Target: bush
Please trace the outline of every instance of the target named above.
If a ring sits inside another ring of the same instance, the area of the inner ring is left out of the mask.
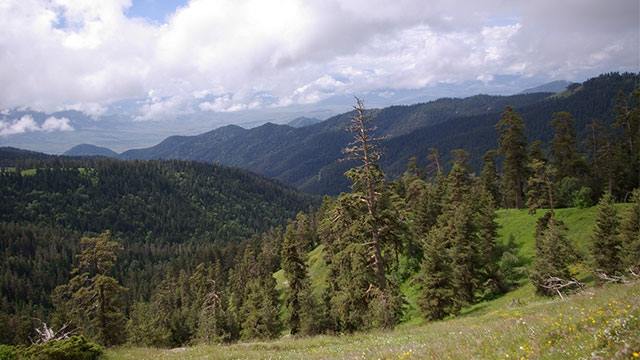
[[[82,336],[74,336],[67,339],[47,342],[47,343],[30,346],[19,353],[19,358],[38,360],[93,360],[98,359],[103,352],[103,348],[99,345],[88,340]]]
[[[0,360],[13,360],[17,359],[17,351],[15,347],[8,345],[0,345]]]
[[[573,200],[573,206],[581,209],[589,207],[593,205],[592,198],[592,191],[590,187],[582,186],[578,191],[574,193]]]
[[[573,202],[575,194],[580,190],[580,185],[578,179],[573,177],[563,177],[560,181],[557,187],[556,192],[556,207],[561,208],[573,206]]]

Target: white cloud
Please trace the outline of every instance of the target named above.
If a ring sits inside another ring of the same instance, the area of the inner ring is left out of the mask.
[[[477,1],[411,0],[192,0],[161,24],[124,16],[131,0],[92,1],[74,0],[3,0],[0,7],[0,108],[27,106],[44,110],[77,109],[97,117],[104,112],[105,104],[121,99],[151,95],[140,110],[137,120],[162,119],[198,109],[225,112],[260,107],[314,103],[336,94],[346,94],[383,89],[404,89],[475,80],[490,81],[498,75],[535,76],[576,80],[613,70],[640,71],[638,2],[625,0],[511,1],[497,0]],[[262,94],[268,94],[273,98],[265,102]]]
[[[42,132],[65,131],[70,131],[74,130],[70,123],[69,119],[64,117],[60,118],[53,117],[49,117],[40,125],[35,121],[31,115],[23,115],[21,118],[7,121],[0,121],[0,136],[6,136],[25,133],[28,132]]]

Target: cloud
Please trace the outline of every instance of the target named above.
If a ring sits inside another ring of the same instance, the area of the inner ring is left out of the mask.
[[[97,1],[58,0],[4,0],[0,8],[0,108],[27,106],[42,110],[77,109],[98,117],[109,103],[122,99],[147,97],[136,120],[162,119],[196,110],[226,112],[253,108],[315,103],[335,95],[379,90],[410,89],[475,80],[490,82],[499,75],[579,80],[607,71],[639,71],[639,2],[624,0],[511,1],[501,0],[474,1],[416,0],[207,0],[191,0],[161,24],[124,15],[131,4],[129,0]]]
[[[20,118],[12,121],[0,121],[0,136],[6,136],[25,133],[28,132],[42,132],[65,131],[70,131],[74,130],[70,123],[69,119],[64,117],[60,118],[54,117],[47,117],[41,125],[40,125],[35,121],[31,115],[25,115]]]

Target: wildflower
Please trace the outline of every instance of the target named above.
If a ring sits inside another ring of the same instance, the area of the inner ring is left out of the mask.
[[[632,354],[634,358],[639,358],[640,356],[640,352],[633,352],[633,354]]]

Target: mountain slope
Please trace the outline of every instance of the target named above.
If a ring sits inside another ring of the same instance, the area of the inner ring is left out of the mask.
[[[549,92],[554,93],[561,92],[567,89],[572,83],[568,81],[564,80],[558,80],[554,81],[534,87],[526,89],[520,92],[520,94],[524,94],[542,92]]]
[[[102,156],[106,157],[117,158],[119,154],[108,148],[89,144],[81,144],[73,147],[65,152],[63,155],[70,156]]]
[[[438,147],[444,159],[448,160],[448,152],[455,148],[464,148],[473,154],[471,161],[476,167],[484,151],[497,145],[494,126],[505,106],[514,106],[523,116],[530,139],[548,140],[551,136],[549,121],[555,111],[570,111],[576,118],[578,133],[582,133],[587,122],[596,117],[610,122],[615,95],[620,91],[630,93],[640,79],[639,75],[613,73],[592,79],[557,96],[547,93],[540,93],[505,96],[479,95],[463,99],[442,99],[422,104],[369,110],[373,125],[377,127],[377,134],[387,137],[382,145],[385,151],[381,164],[390,176],[396,176],[402,172],[409,157],[414,156],[424,159],[429,148]],[[185,159],[218,163],[241,167],[282,181],[306,191],[321,194],[335,194],[348,188],[348,183],[342,174],[353,164],[338,161],[343,158],[342,149],[350,143],[351,135],[346,131],[352,114],[346,113],[328,119],[320,123],[300,128],[283,125],[267,124],[251,129],[229,126],[196,136],[171,137],[153,147],[127,151],[120,155],[126,159]]]
[[[321,122],[322,120],[316,118],[302,117],[298,117],[288,122],[287,125],[288,125],[295,128],[299,128],[315,124]]]

